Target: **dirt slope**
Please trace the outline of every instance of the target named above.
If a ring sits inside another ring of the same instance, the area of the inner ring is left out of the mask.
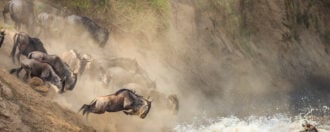
[[[48,98],[41,95],[35,91],[30,87],[5,71],[1,70],[0,71],[0,131],[96,131],[91,127],[84,124],[85,119],[80,117],[74,112],[67,109],[63,108],[59,105]]]

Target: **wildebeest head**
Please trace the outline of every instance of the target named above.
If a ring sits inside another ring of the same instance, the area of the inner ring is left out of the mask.
[[[5,37],[5,31],[0,31],[0,49],[2,45]]]
[[[146,117],[149,112],[151,108],[151,103],[152,101],[148,99],[142,98],[144,99],[142,99],[144,103],[140,108],[138,112],[139,113],[139,117],[143,119]]]
[[[78,75],[76,74],[78,73],[74,73],[72,71],[70,77],[65,78],[65,83],[66,89],[71,90],[73,90],[76,84]]]

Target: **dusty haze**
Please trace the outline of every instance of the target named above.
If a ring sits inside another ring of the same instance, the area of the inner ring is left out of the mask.
[[[151,12],[138,14],[134,26],[121,24],[118,18],[107,17],[112,23],[102,22],[102,25],[112,30],[110,38],[104,49],[100,48],[84,33],[76,32],[77,28],[63,28],[62,21],[53,25],[53,29],[61,33],[54,35],[43,33],[39,36],[44,43],[50,54],[60,55],[65,51],[74,49],[81,53],[90,54],[95,61],[96,67],[101,66],[113,77],[108,86],[104,86],[100,81],[100,70],[94,69],[79,77],[76,88],[72,91],[50,97],[64,107],[77,112],[83,103],[88,103],[96,97],[109,94],[123,87],[134,89],[143,96],[151,96],[154,100],[149,114],[146,119],[140,119],[135,116],[127,116],[120,112],[98,115],[90,114],[87,123],[100,131],[170,131],[178,124],[192,122],[201,117],[206,118],[227,117],[233,115],[243,118],[250,116],[272,116],[278,113],[283,113],[293,117],[302,114],[306,114],[312,109],[317,109],[311,114],[322,117],[329,115],[329,111],[317,111],[325,106],[329,107],[330,92],[329,75],[329,70],[330,61],[328,53],[329,39],[329,3],[321,0],[301,2],[297,0],[264,1],[236,0],[229,2],[225,0],[208,0],[201,2],[186,0],[168,1],[167,24],[165,29],[157,29],[157,12]],[[1,52],[2,66],[8,69],[13,67],[8,58],[12,43],[13,30],[7,26],[9,32]],[[180,108],[177,114],[173,115],[167,107],[167,96],[171,94],[177,94],[180,102]],[[115,58],[121,58],[129,60],[129,64],[112,63]],[[57,7],[49,12],[57,13],[63,7]],[[41,5],[47,5],[40,0],[35,2]]]

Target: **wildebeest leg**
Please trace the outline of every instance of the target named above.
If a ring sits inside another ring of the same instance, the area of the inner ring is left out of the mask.
[[[19,74],[23,68],[24,67],[19,67],[21,68],[18,68],[16,73],[16,77],[19,78]]]
[[[66,80],[62,81],[62,86],[59,92],[60,93],[64,93],[65,85],[65,81]]]
[[[14,41],[13,39],[14,43],[11,53],[10,52],[10,56],[12,57],[12,61],[15,65],[15,58],[16,50],[19,44],[18,40],[20,35],[21,34],[17,34],[17,32],[14,36]]]
[[[2,45],[5,38],[5,34],[3,30],[1,33],[0,31],[0,49]]]
[[[21,23],[17,22],[14,24],[16,25],[16,29],[17,31],[21,31]]]
[[[30,77],[31,79],[31,71],[29,70],[27,70],[23,78],[24,81],[27,81]]]
[[[20,50],[16,55],[16,58],[18,62],[19,65],[20,63],[20,57],[22,53],[21,52]]]
[[[19,68],[15,68],[10,70],[10,72],[9,70],[10,74],[12,74],[16,72],[17,79],[19,76],[20,71],[24,68],[20,67]]]
[[[9,13],[9,7],[10,3],[8,2],[5,6],[3,12],[2,11],[4,19],[4,23],[8,22],[7,21],[6,14]]]

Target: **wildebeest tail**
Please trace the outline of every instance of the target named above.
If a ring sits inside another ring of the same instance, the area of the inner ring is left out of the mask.
[[[11,52],[10,56],[12,57],[12,61],[15,62],[14,58],[18,44],[18,41],[19,35],[17,32],[14,36],[14,45]]]
[[[92,111],[95,106],[96,102],[96,99],[94,99],[89,105],[85,104],[80,108],[79,112],[82,111],[84,112],[81,114],[85,115],[85,113],[87,117],[88,115],[91,111]]]

